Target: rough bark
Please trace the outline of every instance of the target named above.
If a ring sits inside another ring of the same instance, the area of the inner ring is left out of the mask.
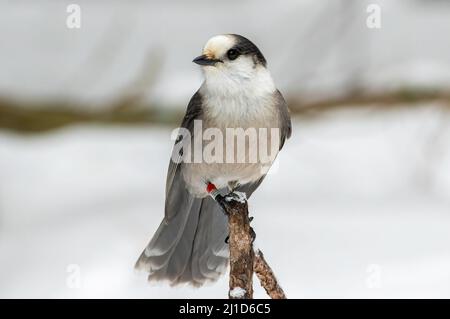
[[[248,208],[247,201],[241,202],[231,200],[227,206],[227,211],[229,222],[229,239],[230,259],[229,298],[232,299],[253,299],[253,287],[252,283],[253,271],[254,254],[252,242],[252,231],[250,226],[250,222],[248,214]],[[236,288],[240,288],[246,291],[241,294],[235,294]]]
[[[232,193],[225,197],[218,195],[216,187],[212,184],[208,184],[207,191],[219,204],[224,210],[228,217],[229,231],[229,236],[228,241],[230,253],[230,267],[229,290],[228,294],[230,299],[253,299],[253,273],[255,272],[265,290],[272,299],[287,299],[275,276],[272,270],[265,260],[264,256],[260,250],[254,251],[253,246],[253,241],[256,235],[250,225],[250,221],[247,200],[245,194],[237,192]]]
[[[254,256],[254,271],[259,279],[262,286],[270,297],[273,299],[286,299],[285,293],[278,283],[278,282],[272,270],[265,259],[263,254],[260,250],[256,250]]]

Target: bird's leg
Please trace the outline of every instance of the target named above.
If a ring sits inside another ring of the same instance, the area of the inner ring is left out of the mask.
[[[240,183],[236,180],[234,181],[232,181],[228,182],[228,187],[229,193],[226,195],[224,197],[227,202],[236,201],[241,203],[247,200],[246,195],[246,194],[242,192],[236,191],[236,190],[240,185]]]
[[[207,182],[206,189],[207,193],[217,202],[222,209],[225,214],[227,214],[225,196],[221,195],[219,191],[213,183],[209,182]]]
[[[228,188],[230,193],[235,191],[240,185],[240,183],[236,180],[228,182]]]
[[[243,202],[247,200],[246,194],[242,192],[236,191],[236,190],[240,185],[240,183],[236,180],[228,182],[228,186],[229,192],[225,197],[227,198],[227,201],[237,201],[242,203]]]
[[[219,191],[213,183],[209,182],[207,182],[206,185],[206,190],[209,195],[215,200],[217,201],[217,198],[220,196],[222,196]]]

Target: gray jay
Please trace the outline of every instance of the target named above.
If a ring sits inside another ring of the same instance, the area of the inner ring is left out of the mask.
[[[174,153],[169,164],[166,183],[165,216],[156,232],[136,263],[136,268],[144,270],[149,273],[148,280],[167,280],[172,285],[187,283],[197,286],[217,280],[227,267],[229,253],[226,241],[228,234],[227,217],[223,213],[219,204],[212,198],[211,193],[223,200],[229,190],[245,193],[248,198],[261,183],[279,150],[283,147],[285,140],[291,136],[291,124],[289,112],[283,96],[276,88],[266,65],[266,60],[261,52],[251,41],[240,35],[228,34],[213,37],[206,44],[201,55],[192,61],[201,66],[205,80],[189,102],[181,127],[191,134],[179,134],[175,144],[185,142],[192,146],[199,141],[203,147],[206,142],[204,136],[208,129],[214,128],[225,136],[229,128],[256,129],[268,129],[272,133],[265,135],[257,135],[257,146],[263,141],[270,144],[276,139],[275,155],[264,163],[260,160],[252,161],[244,154],[245,160],[236,161],[235,154],[225,156],[227,161],[182,161],[176,160],[186,155],[186,150],[174,147]],[[244,151],[252,151],[256,144],[246,141],[244,143]],[[195,122],[201,122],[201,130],[194,130]],[[234,145],[231,151],[237,150]]]

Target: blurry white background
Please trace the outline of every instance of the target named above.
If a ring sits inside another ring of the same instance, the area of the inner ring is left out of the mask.
[[[253,40],[264,53],[279,88],[289,101],[293,117],[293,135],[281,153],[279,165],[253,196],[250,203],[258,240],[289,298],[340,297],[347,298],[450,297],[450,74],[450,47],[446,35],[450,33],[450,1],[271,1],[262,4],[258,1],[170,1],[77,1],[81,8],[81,29],[66,28],[67,6],[74,1],[0,1],[0,227],[0,297],[111,298],[223,298],[227,296],[227,277],[210,286],[199,289],[148,285],[144,274],[134,274],[133,265],[163,217],[165,175],[172,145],[169,134],[177,125],[189,99],[201,83],[201,71],[191,62],[211,35],[236,32]],[[367,4],[375,3],[381,7],[381,29],[367,29]],[[119,117],[136,107],[146,118],[133,121]],[[108,112],[114,112],[113,104],[123,113],[110,124]],[[255,297],[266,297],[261,288],[256,288]],[[101,110],[104,114],[91,120],[90,115]]]

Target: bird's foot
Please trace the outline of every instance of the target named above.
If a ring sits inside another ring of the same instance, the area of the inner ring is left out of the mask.
[[[210,183],[208,183],[206,189],[209,194],[219,205],[224,211],[225,213],[229,210],[227,210],[233,202],[244,203],[248,200],[247,199],[246,194],[242,192],[234,191],[231,192],[226,195],[221,195],[214,184]]]
[[[231,192],[224,196],[220,194],[216,195],[215,198],[214,198],[219,205],[224,211],[226,214],[231,205],[233,205],[233,202],[241,203],[245,203],[247,199],[245,193],[241,192],[233,191],[235,192]]]
[[[245,203],[247,200],[246,194],[243,192],[235,191],[233,191],[224,196],[224,200],[228,202],[230,202],[235,201],[241,203]]]

